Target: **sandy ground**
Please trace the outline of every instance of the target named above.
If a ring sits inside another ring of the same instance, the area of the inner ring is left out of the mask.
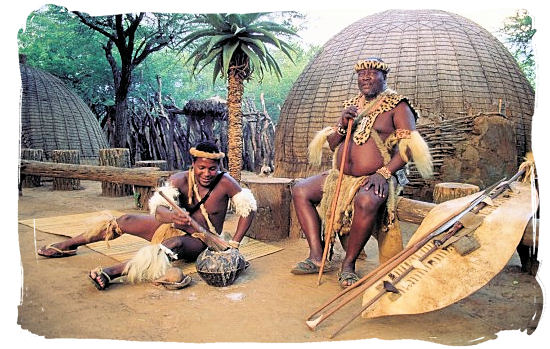
[[[17,321],[21,333],[40,339],[41,345],[54,343],[56,347],[63,346],[68,342],[53,340],[59,338],[82,338],[140,341],[203,343],[222,342],[300,343],[328,341],[328,337],[348,315],[360,305],[359,299],[327,320],[314,333],[305,326],[305,316],[339,291],[335,272],[325,275],[322,285],[316,286],[316,275],[296,276],[288,272],[292,266],[307,255],[307,242],[303,239],[271,242],[284,250],[251,261],[251,266],[233,285],[223,288],[210,287],[196,274],[192,274],[193,284],[182,290],[172,291],[149,284],[134,285],[114,284],[107,291],[98,292],[87,279],[87,272],[96,266],[113,264],[115,260],[82,246],[76,256],[62,259],[43,259],[35,254],[36,247],[59,241],[63,238],[18,224],[23,281]],[[341,340],[380,339],[383,345],[396,345],[398,339],[418,340],[422,343],[461,346],[482,343],[505,344],[500,331],[512,330],[513,337],[528,345],[541,339],[541,331],[536,331],[543,307],[543,293],[536,279],[520,271],[519,258],[515,254],[503,271],[484,287],[464,300],[438,311],[412,316],[395,316],[369,320],[358,318],[330,342],[336,344]],[[18,219],[38,218],[111,209],[116,210],[134,211],[133,197],[115,198],[101,197],[100,182],[82,181],[83,191],[53,192],[50,184],[38,188],[24,189],[18,204]],[[371,240],[367,245],[367,259],[358,261],[358,271],[363,275],[377,266],[376,244]],[[415,226],[405,224],[406,231],[413,232]],[[102,341],[101,346],[120,342]],[[226,228],[231,231],[234,218]]]

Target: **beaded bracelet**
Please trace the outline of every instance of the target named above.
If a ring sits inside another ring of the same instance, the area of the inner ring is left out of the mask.
[[[336,128],[336,133],[342,136],[345,136],[347,132],[347,130],[340,124],[338,124]]]
[[[377,173],[384,177],[387,181],[388,180],[391,178],[392,174],[390,170],[386,167],[384,166],[380,168],[375,172]]]

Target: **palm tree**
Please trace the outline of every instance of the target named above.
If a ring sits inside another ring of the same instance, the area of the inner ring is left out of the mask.
[[[288,36],[296,35],[295,31],[272,21],[259,20],[268,13],[255,13],[251,14],[199,14],[196,19],[197,29],[182,39],[182,49],[191,44],[197,45],[187,61],[194,59],[192,71],[199,73],[206,66],[214,61],[213,84],[218,76],[227,79],[228,135],[228,162],[230,175],[240,182],[242,163],[242,114],[241,105],[244,88],[244,82],[249,80],[254,72],[262,79],[265,71],[274,72],[279,79],[282,75],[280,68],[272,55],[268,50],[268,44],[277,48],[292,60],[290,51],[294,51],[289,44],[276,37],[282,34]]]

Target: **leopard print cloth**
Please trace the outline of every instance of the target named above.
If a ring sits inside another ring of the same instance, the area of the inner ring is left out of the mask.
[[[364,144],[369,138],[372,127],[377,117],[381,114],[395,108],[399,102],[404,101],[411,107],[416,121],[418,117],[418,115],[408,98],[402,95],[398,94],[395,91],[387,89],[380,94],[372,109],[362,118],[358,118],[353,122],[357,125],[354,132],[353,139],[355,144],[360,145]],[[343,102],[343,109],[353,105],[360,107],[360,102],[361,94]],[[382,99],[380,103],[378,102],[378,98]]]

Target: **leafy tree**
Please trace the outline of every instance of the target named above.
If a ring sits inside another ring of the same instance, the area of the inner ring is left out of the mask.
[[[255,13],[253,14],[204,14],[198,15],[195,21],[196,29],[182,40],[182,49],[190,45],[196,45],[189,58],[194,60],[192,67],[193,72],[200,71],[211,63],[214,62],[213,77],[213,82],[220,76],[227,79],[228,133],[228,160],[229,172],[236,180],[240,180],[240,174],[242,166],[242,113],[241,106],[244,89],[244,82],[249,80],[255,72],[261,80],[266,70],[272,72],[281,77],[282,73],[278,64],[266,45],[271,45],[282,51],[287,57],[291,58],[292,47],[279,38],[296,35],[295,31],[275,22],[259,20],[267,13]]]
[[[180,15],[149,13],[144,13],[94,17],[78,11],[72,12],[78,17],[80,21],[91,29],[107,38],[107,42],[102,47],[112,72],[115,99],[114,104],[114,147],[126,147],[128,128],[128,96],[131,86],[133,70],[139,65],[151,54],[158,51],[171,44],[186,28],[187,15]]]
[[[518,10],[515,15],[507,18],[503,26],[499,31],[505,36],[505,41],[509,46],[511,52],[533,88],[535,88],[535,81],[536,75],[535,66],[535,62],[532,45],[532,39],[536,32],[537,31],[533,27],[532,19],[526,10]]]
[[[46,5],[28,16],[25,28],[18,31],[18,39],[19,53],[25,57],[26,64],[48,72],[56,76],[75,89],[83,100],[90,106],[105,103],[112,98],[111,71],[101,52],[101,36],[87,29],[73,16],[64,8],[53,5]]]

